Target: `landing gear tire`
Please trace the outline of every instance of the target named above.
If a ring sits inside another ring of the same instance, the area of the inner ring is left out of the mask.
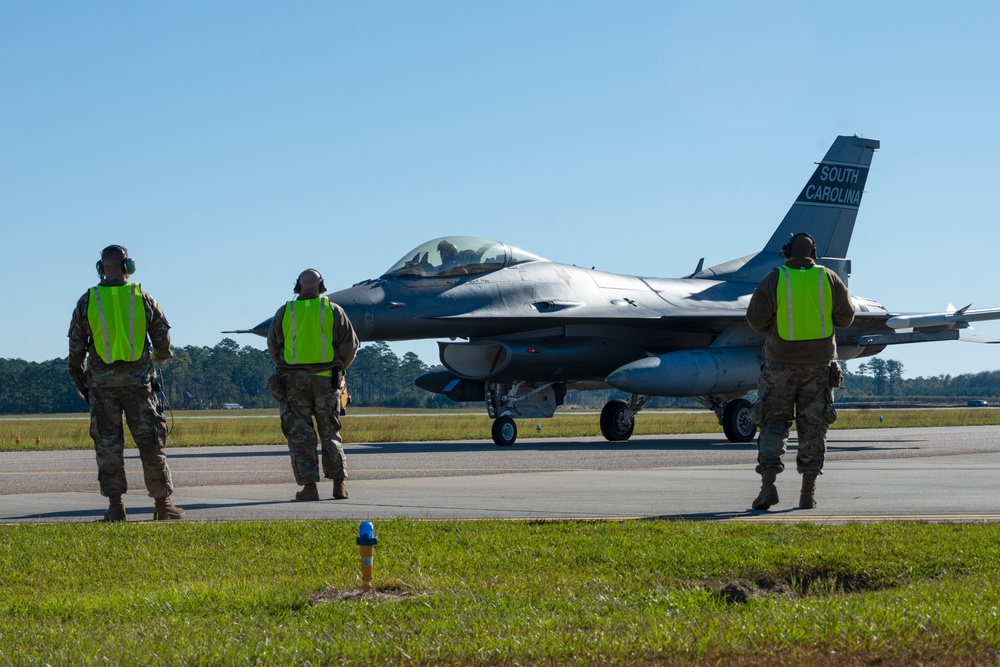
[[[737,443],[743,443],[752,441],[756,435],[757,427],[750,419],[751,403],[745,399],[737,399],[727,403],[724,407],[722,423],[725,435],[730,442]]]
[[[616,399],[608,402],[602,410],[600,421],[601,432],[606,439],[613,442],[628,440],[634,431],[634,414],[630,413],[627,401]]]
[[[510,416],[502,416],[494,420],[492,427],[492,436],[494,441],[497,446],[512,446],[516,440],[517,434],[517,429],[515,421]]]

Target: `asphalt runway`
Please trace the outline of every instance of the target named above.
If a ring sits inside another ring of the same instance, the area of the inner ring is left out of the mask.
[[[341,518],[358,520],[403,517],[419,519],[503,518],[545,520],[573,519],[664,518],[695,520],[804,521],[833,522],[864,520],[1000,521],[1000,426],[899,429],[831,430],[825,472],[816,485],[819,508],[798,510],[799,475],[794,471],[795,437],[784,460],[791,468],[777,478],[781,502],[766,513],[748,509],[759,488],[755,445],[733,445],[717,435],[640,436],[625,443],[610,443],[601,438],[544,438],[519,440],[513,447],[499,448],[489,440],[424,443],[347,444],[350,499],[332,500],[332,481],[321,481],[322,502],[291,502],[295,490],[286,446],[172,448],[167,453],[175,484],[174,500],[195,521]],[[97,521],[103,516],[107,501],[99,495],[93,451],[0,453],[0,523]],[[126,451],[130,492],[124,497],[129,521],[151,521],[153,502],[145,494],[137,451]]]

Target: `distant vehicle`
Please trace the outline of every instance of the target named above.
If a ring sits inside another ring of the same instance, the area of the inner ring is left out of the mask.
[[[222,409],[227,410],[237,410],[244,409],[242,405],[235,403],[222,403]]]
[[[989,407],[989,403],[985,400],[970,400],[966,403],[968,407]]]

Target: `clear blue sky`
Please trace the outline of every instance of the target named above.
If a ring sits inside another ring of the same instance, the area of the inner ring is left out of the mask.
[[[547,0],[469,1],[162,2],[33,0],[0,2],[0,221],[9,281],[1,296],[0,357],[41,361],[64,356],[71,309],[96,276],[93,266],[103,245],[123,243],[137,260],[136,278],[164,306],[176,346],[215,346],[226,329],[253,326],[289,297],[295,277],[304,267],[318,267],[332,290],[378,275],[416,244],[457,233],[500,239],[550,259],[634,275],[676,277],[692,272],[701,256],[709,266],[761,249],[836,135],[856,133],[880,139],[851,247],[851,292],[879,300],[894,311],[938,311],[947,306],[1000,307],[996,258],[1000,230],[996,214],[1000,43],[1000,2],[712,2]],[[907,377],[1000,370],[1000,345],[936,343],[889,348],[881,357],[901,360]],[[436,364],[433,343],[394,344]],[[976,333],[1000,338],[1000,322],[978,324]],[[263,348],[263,339],[242,335],[237,342]]]

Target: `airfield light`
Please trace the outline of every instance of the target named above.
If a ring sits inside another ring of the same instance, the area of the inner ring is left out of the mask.
[[[372,577],[374,554],[373,548],[378,542],[375,536],[372,522],[368,521],[362,521],[359,526],[359,534],[356,542],[359,546],[360,552],[362,571],[362,588],[364,592],[373,592]]]
[[[40,443],[40,436],[36,436],[35,443],[36,441],[36,445],[39,445]]]
[[[18,434],[15,439],[16,444],[19,444],[21,440],[20,436]]]

